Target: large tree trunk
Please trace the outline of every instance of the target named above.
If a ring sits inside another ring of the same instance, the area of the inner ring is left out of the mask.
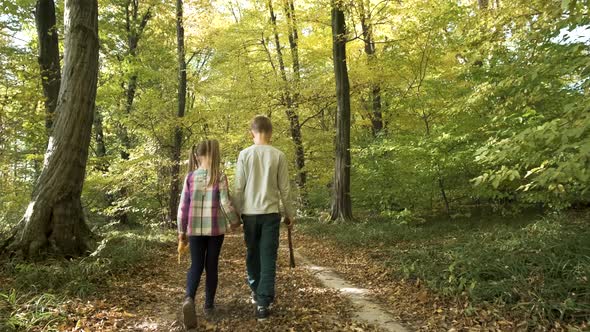
[[[370,2],[364,3],[366,0],[360,0],[361,18],[361,25],[364,43],[364,48],[369,66],[371,66],[374,62],[376,49],[373,34],[373,29],[371,21],[371,11],[369,7]],[[373,83],[370,91],[372,114],[371,113],[372,130],[374,137],[383,130],[384,125],[382,117],[381,104],[381,89],[379,83]]]
[[[35,15],[35,20],[38,37],[39,61],[43,90],[45,99],[46,119],[45,123],[48,134],[51,134],[51,129],[53,124],[60,86],[60,60],[58,35],[56,21],[55,5],[53,0],[38,0],[36,4]]]
[[[283,98],[283,102],[286,108],[285,112],[290,124],[290,132],[295,148],[297,176],[296,182],[300,191],[300,194],[304,194],[306,180],[305,163],[305,156],[300,124],[299,117],[297,113],[297,102],[298,96],[297,92],[300,76],[298,49],[297,45],[298,37],[294,17],[294,5],[292,1],[285,2],[285,9],[288,20],[290,51],[291,50],[293,61],[294,78],[295,84],[293,84],[288,79],[277,26],[276,17],[271,0],[268,3],[270,17],[274,35],[275,45],[279,67],[280,75],[284,85]],[[291,91],[292,84],[293,86],[295,91]]]
[[[346,32],[345,19],[341,1],[332,0],[332,18],[331,18],[333,41],[333,56],[336,87],[337,104],[336,127],[335,169],[331,219],[347,221],[352,219],[352,209],[350,193],[350,167],[351,163],[350,148],[350,128],[351,124],[350,91],[346,59]]]
[[[43,169],[34,189],[31,201],[8,247],[12,251],[20,251],[25,257],[33,257],[43,250],[51,250],[66,256],[74,256],[84,254],[89,248],[87,241],[91,233],[86,223],[81,203],[81,197],[92,127],[97,84],[99,39],[98,34],[97,0],[66,0],[65,5],[66,27],[64,63],[64,72],[56,110],[58,114],[45,156]]]
[[[184,38],[183,15],[183,0],[176,0],[177,32],[177,42],[178,68],[178,78],[179,82],[178,95],[178,104],[177,117],[180,118],[184,117],[186,103],[187,85],[186,62],[185,57]],[[169,212],[170,220],[175,221],[177,216],[177,212],[179,201],[180,190],[179,185],[180,181],[179,177],[180,167],[180,153],[182,145],[182,130],[177,124],[174,134],[174,145],[172,153],[171,186],[170,187]]]

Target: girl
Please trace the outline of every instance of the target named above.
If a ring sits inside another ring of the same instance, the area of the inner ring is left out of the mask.
[[[194,297],[204,268],[206,272],[206,281],[204,311],[206,315],[210,315],[214,308],[214,302],[218,279],[218,261],[225,233],[230,223],[232,229],[239,228],[240,224],[238,216],[229,199],[228,184],[226,176],[220,171],[220,152],[218,140],[206,140],[192,147],[189,156],[189,172],[185,179],[180,201],[177,218],[179,237],[179,241],[189,244],[191,257],[191,266],[187,274],[186,296],[183,306],[184,323],[187,329],[196,327],[196,319]]]

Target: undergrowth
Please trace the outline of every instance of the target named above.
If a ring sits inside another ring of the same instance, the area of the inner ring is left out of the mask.
[[[173,232],[143,227],[130,228],[113,225],[105,225],[94,231],[102,239],[98,244],[96,250],[86,257],[70,260],[54,258],[34,263],[13,259],[3,259],[0,271],[0,331],[31,331],[36,330],[57,331],[59,326],[66,318],[60,309],[66,298],[86,298],[99,294],[101,286],[105,285],[114,276],[130,272],[142,262],[153,256],[153,252],[175,238]]]
[[[396,278],[408,280],[421,280],[441,296],[466,298],[470,303],[492,305],[523,317],[532,325],[543,325],[557,321],[584,323],[590,318],[590,227],[586,216],[574,216],[564,214],[530,219],[515,217],[509,219],[498,217],[464,220],[433,220],[421,225],[400,224],[385,220],[375,220],[334,225],[309,220],[301,222],[300,229],[307,234],[335,241],[338,245],[348,248],[367,248],[380,253],[378,259],[385,263]],[[466,314],[471,310],[468,306]]]

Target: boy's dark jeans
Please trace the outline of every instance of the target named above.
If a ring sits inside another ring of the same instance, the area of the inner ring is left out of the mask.
[[[191,256],[191,266],[187,274],[187,281],[186,296],[194,299],[204,268],[206,272],[205,306],[213,306],[218,283],[218,267],[219,257],[224,239],[224,235],[219,236],[189,236],[188,238]]]
[[[280,215],[276,213],[271,214],[257,215],[242,215],[245,241],[247,246],[247,254],[246,261],[248,277],[248,282],[252,290],[256,295],[257,301],[259,306],[268,306],[273,302],[275,293],[276,260],[279,241]]]

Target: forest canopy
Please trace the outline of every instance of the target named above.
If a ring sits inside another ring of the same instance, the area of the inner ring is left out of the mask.
[[[516,211],[529,208],[552,209],[587,206],[589,199],[590,113],[588,109],[589,75],[589,10],[587,1],[364,1],[341,1],[346,23],[347,63],[351,97],[350,152],[352,157],[350,194],[354,211],[372,211],[397,218],[441,214],[460,215],[482,206]],[[247,130],[250,119],[257,114],[270,115],[275,125],[274,144],[287,153],[302,209],[330,209],[334,162],[334,123],[336,108],[329,1],[184,1],[185,55],[187,80],[186,115],[177,117],[177,54],[174,3],[167,1],[143,0],[100,0],[99,5],[99,77],[91,145],[82,202],[89,219],[128,216],[131,220],[162,224],[170,219],[168,198],[176,127],[182,130],[181,159],[191,145],[206,137],[220,139],[226,170],[231,174],[238,151],[251,143]],[[22,214],[41,168],[47,143],[46,115],[34,15],[34,0],[3,1],[4,12],[0,18],[0,92],[0,199],[2,228],[14,224]],[[57,0],[55,32],[59,38],[59,52],[63,55],[63,2]]]

